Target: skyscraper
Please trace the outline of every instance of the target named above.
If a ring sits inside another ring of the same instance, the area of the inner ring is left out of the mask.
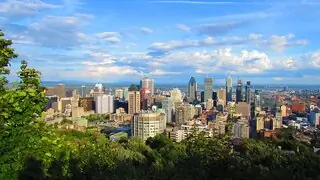
[[[128,97],[129,95],[128,102],[128,114],[133,114],[139,112],[141,110],[140,105],[140,92],[138,91],[129,91]]]
[[[245,93],[245,99],[246,101],[250,106],[251,102],[251,89],[250,91],[251,82],[249,81],[246,82]]]
[[[101,114],[110,113],[114,113],[114,96],[110,95],[103,95],[101,96],[97,96],[96,99],[96,113]]]
[[[236,103],[241,102],[242,102],[242,81],[239,79],[238,78],[236,93]]]
[[[205,78],[204,81],[204,101],[205,103],[208,99],[212,99],[213,89],[213,78]]]
[[[154,95],[154,80],[147,77],[143,77],[145,78],[141,79],[140,84],[140,89],[145,88],[150,90],[151,91],[151,95]]]
[[[56,95],[60,98],[65,98],[66,96],[66,92],[65,85],[63,84],[59,84],[57,85],[56,86],[55,91],[55,95]]]
[[[188,97],[189,97],[191,102],[194,102],[197,98],[197,85],[196,81],[194,77],[191,77],[191,78],[188,85]]]
[[[226,80],[226,98],[227,102],[231,102],[233,98],[232,97],[232,85],[233,87],[232,81],[232,77],[230,76],[228,76]]]
[[[223,88],[222,88],[218,90],[218,99],[221,103],[222,100],[223,104],[226,104],[227,99],[226,101],[227,98],[226,97],[227,94],[225,89]]]
[[[260,95],[260,91],[259,90],[255,90],[254,101],[254,106],[256,107],[260,107],[261,102]]]

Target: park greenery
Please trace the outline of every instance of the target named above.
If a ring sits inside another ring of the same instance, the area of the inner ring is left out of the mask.
[[[17,179],[26,180],[101,180],[110,179],[119,180],[134,179],[138,180],[151,179],[157,180],[168,179],[186,180],[197,179],[217,179],[221,180],[234,179],[255,179],[259,180],[286,179],[298,180],[305,179],[320,179],[320,158],[309,145],[301,143],[291,138],[293,133],[291,129],[279,132],[278,140],[253,139],[241,140],[232,140],[229,135],[207,138],[204,134],[192,135],[182,142],[175,143],[164,135],[158,135],[144,142],[136,137],[122,139],[118,142],[110,142],[103,134],[93,131],[87,131],[83,132],[58,129],[53,126],[47,126],[43,120],[43,113],[46,103],[46,99],[44,89],[41,85],[40,72],[29,68],[26,61],[21,61],[21,68],[18,74],[20,81],[16,83],[14,89],[6,89],[7,77],[10,72],[10,61],[18,56],[11,47],[12,41],[5,39],[1,32],[0,39],[0,179],[13,180]],[[286,150],[278,148],[280,144]]]

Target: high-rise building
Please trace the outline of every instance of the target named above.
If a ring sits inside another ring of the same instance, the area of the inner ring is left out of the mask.
[[[129,91],[128,96],[129,96],[128,99],[128,114],[133,114],[139,112],[141,110],[140,101],[140,92],[138,91]]]
[[[171,123],[172,122],[173,108],[173,102],[171,97],[167,97],[166,99],[162,101],[162,108],[164,111],[166,115],[166,117],[167,123]]]
[[[232,95],[232,88],[233,86],[232,81],[232,77],[230,76],[228,76],[226,80],[226,96],[227,102],[231,102],[233,100]]]
[[[115,98],[122,99],[124,98],[124,90],[122,89],[116,89],[115,92]]]
[[[87,92],[86,91],[86,86],[82,85],[84,86],[81,86],[81,97],[85,97]]]
[[[128,101],[129,97],[129,95],[128,97],[129,92],[128,88],[124,88],[123,97],[124,95],[124,100],[127,101]]]
[[[79,98],[79,107],[83,107],[85,112],[88,111],[96,110],[95,109],[95,105],[94,98],[92,97],[81,97],[83,98]]]
[[[65,98],[66,96],[66,92],[65,85],[63,84],[59,84],[57,85],[56,86],[55,91],[55,95],[56,95],[60,98]]]
[[[190,104],[180,104],[179,106],[175,107],[175,123],[178,124],[183,124],[188,121],[192,119],[194,115],[195,111],[194,110],[194,106]]]
[[[239,120],[233,124],[233,133],[235,138],[249,138],[250,130],[248,122],[248,120],[244,118]]]
[[[101,96],[97,96],[96,99],[96,113],[100,114],[113,113],[114,113],[114,96],[110,95],[103,95]]]
[[[150,137],[154,137],[157,134],[163,133],[166,127],[166,117],[164,113],[159,113],[147,111],[141,111],[141,112],[134,114],[133,119],[131,122],[131,128],[132,136],[138,137],[145,141]]]
[[[260,91],[259,90],[255,90],[254,99],[254,104],[255,108],[262,106],[261,105]]]
[[[206,102],[206,110],[211,110],[212,109],[214,105],[214,101],[212,99],[208,99]]]
[[[205,78],[204,81],[204,99],[205,103],[208,99],[214,99],[212,98],[213,90],[213,78]]]
[[[227,96],[226,89],[222,88],[221,87],[218,91],[218,101],[223,102],[223,104],[226,104],[227,100]]]
[[[196,99],[197,101],[197,83],[194,77],[191,77],[191,78],[188,85],[188,96],[191,102],[195,102]]]
[[[241,102],[242,102],[242,82],[239,78],[237,82],[236,97],[236,103]]]
[[[250,91],[251,82],[249,81],[246,82],[245,91],[245,99],[248,104],[251,104],[251,89]]]
[[[141,108],[143,110],[148,110],[148,109],[151,104],[149,102],[152,96],[151,97],[151,92],[150,90],[146,88],[142,88],[140,91]]]
[[[144,77],[142,80],[141,78],[140,85],[141,90],[142,88],[146,88],[150,90],[151,91],[151,95],[154,95],[154,80],[147,77]]]

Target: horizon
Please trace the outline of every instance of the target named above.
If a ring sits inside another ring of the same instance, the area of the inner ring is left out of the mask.
[[[14,43],[13,47],[19,55],[18,59],[12,61],[12,73],[9,77],[10,82],[17,79],[13,74],[19,70],[19,60],[26,59],[30,66],[42,72],[42,80],[47,81],[64,81],[105,82],[112,83],[126,81],[138,82],[143,76],[149,76],[160,84],[187,82],[186,77],[194,76],[198,80],[208,76],[218,80],[223,79],[228,75],[235,77],[239,76],[244,80],[250,80],[254,85],[262,82],[266,84],[313,84],[320,80],[319,74],[320,64],[320,37],[318,36],[320,19],[319,2],[312,0],[284,0],[280,2],[275,0],[209,1],[205,0],[193,1],[157,1],[153,0],[119,1],[58,0],[39,0],[35,1],[17,0],[7,0],[0,3],[0,25],[7,39],[12,39]]]

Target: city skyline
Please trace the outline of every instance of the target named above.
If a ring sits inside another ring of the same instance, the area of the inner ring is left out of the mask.
[[[126,1],[47,0],[26,1],[8,0],[0,3],[0,25],[8,39],[13,39],[15,49],[20,56],[18,60],[26,59],[31,66],[42,72],[44,81],[74,81],[112,83],[121,82],[137,82],[145,76],[152,78],[159,84],[186,84],[192,75],[200,82],[206,77],[213,77],[216,84],[224,84],[227,75],[231,75],[235,80],[238,75],[244,82],[248,80],[255,84],[311,84],[320,79],[317,75],[320,64],[319,37],[316,33],[320,30],[317,25],[318,21],[320,3],[315,1],[287,0],[279,2],[271,0],[261,1],[246,0],[240,1],[152,1],[148,0]],[[20,65],[16,59],[12,63],[12,75],[8,78],[13,81]]]

